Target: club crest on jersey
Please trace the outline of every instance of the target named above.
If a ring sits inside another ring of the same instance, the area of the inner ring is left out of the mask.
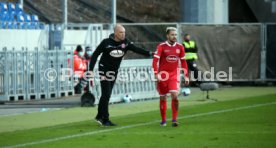
[[[117,58],[124,56],[124,52],[121,50],[112,50],[110,53],[111,56]]]
[[[180,49],[176,49],[176,53],[180,53]]]
[[[179,57],[178,57],[174,55],[169,55],[171,56],[167,56],[166,59],[168,62],[175,62],[179,60]]]
[[[127,46],[123,43],[121,46],[122,49],[123,47],[123,49]]]

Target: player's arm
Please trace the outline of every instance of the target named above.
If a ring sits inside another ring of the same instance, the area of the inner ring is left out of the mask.
[[[154,72],[155,77],[158,81],[158,76],[159,70],[158,63],[160,58],[162,54],[162,48],[159,44],[159,46],[157,46],[157,50],[156,51],[154,54],[152,65]]]
[[[134,45],[133,43],[129,42],[129,46],[128,44],[127,49],[139,54],[141,54],[147,56],[152,56],[152,52],[146,50],[142,48],[140,48]]]
[[[187,63],[185,59],[185,55],[184,46],[182,46],[180,54],[181,67],[182,67],[184,73],[185,85],[188,85],[189,83],[188,67]]]

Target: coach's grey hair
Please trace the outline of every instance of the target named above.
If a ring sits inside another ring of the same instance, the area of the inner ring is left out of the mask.
[[[167,27],[166,30],[166,34],[168,34],[172,31],[176,31],[178,30],[174,27]]]

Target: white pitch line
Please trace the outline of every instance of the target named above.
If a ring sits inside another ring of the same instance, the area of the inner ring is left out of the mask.
[[[156,120],[150,122],[137,124],[126,126],[119,127],[115,128],[89,132],[78,134],[71,135],[55,138],[44,140],[26,143],[10,146],[4,147],[7,148],[15,148],[34,145],[40,144],[54,142],[69,139],[75,138],[92,135],[109,132],[117,131],[119,130],[132,128],[142,126],[153,124],[161,121],[157,120]],[[192,115],[188,115],[179,117],[179,119],[185,119],[190,118],[199,117],[217,114],[241,110],[254,108],[259,107],[272,105],[276,104],[276,102],[269,102],[271,103],[258,104],[247,106],[240,107],[229,109],[215,111],[203,113],[196,114]]]

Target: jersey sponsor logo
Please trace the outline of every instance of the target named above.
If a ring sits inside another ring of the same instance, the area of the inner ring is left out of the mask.
[[[170,50],[164,50],[164,52],[170,52]]]
[[[124,51],[120,50],[116,49],[118,50],[112,50],[110,53],[111,56],[117,58],[125,56],[124,55]]]
[[[180,49],[176,49],[176,53],[180,53]]]
[[[166,57],[167,62],[175,62],[179,60],[179,57],[178,57],[174,55],[171,55]]]

